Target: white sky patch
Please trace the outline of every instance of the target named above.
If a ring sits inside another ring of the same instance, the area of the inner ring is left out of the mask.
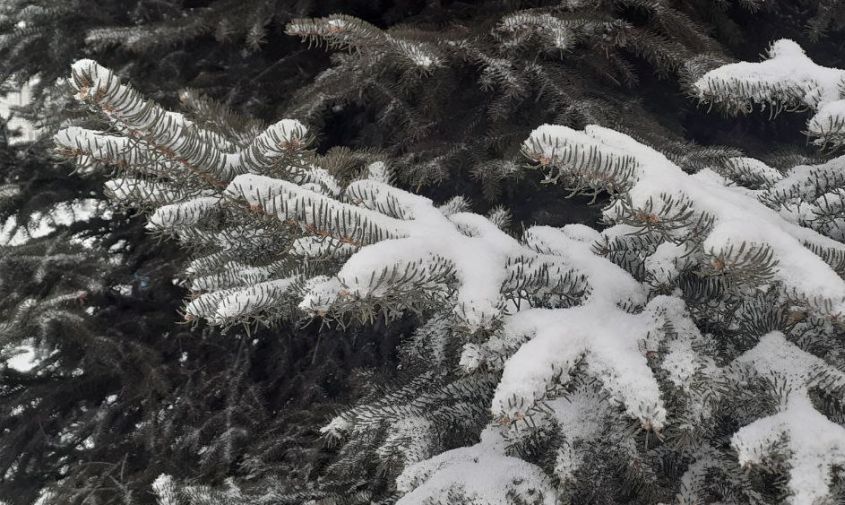
[[[31,222],[36,224],[28,229],[23,229],[17,225],[17,220],[15,216],[8,218],[0,227],[0,245],[14,246],[23,244],[31,239],[43,237],[51,233],[59,226],[67,226],[79,221],[87,221],[95,217],[100,217],[111,220],[112,212],[108,207],[108,203],[104,200],[87,198],[57,204],[47,213],[35,212],[30,217]]]
[[[12,114],[11,107],[26,105],[31,99],[30,86],[36,81],[32,81],[22,87],[20,91],[11,93],[0,99],[0,116],[8,120]],[[12,143],[29,142],[35,140],[40,132],[32,123],[21,118],[15,117],[8,124],[9,129],[20,129],[21,135],[22,136],[12,139]],[[22,21],[18,23],[18,27],[26,26],[25,22]]]

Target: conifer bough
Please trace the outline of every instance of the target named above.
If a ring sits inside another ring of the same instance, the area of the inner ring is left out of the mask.
[[[782,110],[801,110],[808,109],[815,112],[806,125],[808,133],[818,145],[836,148],[845,144],[845,99],[841,96],[845,85],[845,70],[820,66],[813,62],[799,45],[792,40],[782,39],[772,44],[768,52],[768,59],[758,63],[742,62],[722,66],[707,73],[693,84],[695,94],[702,100],[715,105],[732,114],[750,112],[754,106],[769,107],[773,115]]]
[[[842,163],[837,159],[817,168],[798,167],[784,174],[756,160],[741,157],[689,175],[661,153],[620,132],[591,124],[582,131],[558,125],[540,125],[524,143],[523,152],[544,174],[547,182],[564,184],[574,192],[605,191],[611,195],[603,216],[611,226],[601,232],[586,226],[530,227],[517,239],[499,227],[506,219],[469,213],[462,198],[437,207],[430,199],[393,187],[384,163],[376,161],[350,182],[320,166],[321,157],[307,150],[307,130],[296,121],[282,120],[253,139],[211,131],[147,101],[93,61],[77,62],[72,79],[77,98],[108,120],[115,135],[70,126],[56,135],[59,152],[84,162],[119,169],[108,190],[116,201],[149,210],[151,228],[176,236],[197,255],[185,273],[195,294],[185,314],[219,324],[307,315],[342,320],[352,314],[366,320],[381,312],[391,317],[413,309],[430,322],[412,354],[452,391],[460,392],[492,414],[475,445],[455,448],[441,442],[431,408],[402,419],[390,418],[399,406],[359,406],[334,418],[323,430],[351,445],[375,430],[388,430],[373,458],[402,454],[404,470],[395,483],[400,503],[555,503],[586,478],[607,450],[644,474],[656,451],[688,468],[680,483],[666,485],[680,500],[701,501],[717,492],[743,494],[751,484],[734,476],[720,487],[705,478],[708,470],[729,474],[727,460],[750,468],[783,456],[788,472],[789,503],[809,505],[830,497],[834,471],[845,463],[845,431],[813,399],[816,393],[841,403],[845,379],[832,352],[821,358],[804,349],[835,349],[845,307],[844,250],[839,229],[845,206],[825,205],[806,190],[821,172],[833,174],[823,196],[842,191]],[[809,78],[797,84],[788,76],[728,66],[711,72],[696,83],[704,99],[726,103],[748,100],[793,106],[797,88],[824,84]],[[764,375],[789,386],[768,413],[736,402],[726,391],[764,383]],[[442,355],[449,339],[460,349],[455,371],[443,372],[444,360],[427,361],[422,357]],[[531,443],[531,436],[547,442],[535,446],[552,454],[544,459],[516,450]],[[636,428],[615,439],[606,429],[631,422]],[[771,55],[796,54],[794,45],[779,43]],[[725,416],[739,428],[723,434]],[[820,433],[811,437],[801,423],[808,423]],[[744,341],[727,342],[741,333]]]

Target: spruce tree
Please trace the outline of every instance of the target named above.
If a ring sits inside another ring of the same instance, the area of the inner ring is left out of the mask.
[[[29,145],[3,146],[3,216],[16,245],[4,248],[3,279],[3,392],[0,499],[15,504],[32,504],[39,495],[53,503],[151,502],[150,485],[161,472],[218,483],[237,467],[258,475],[286,473],[291,481],[306,482],[311,471],[301,461],[308,458],[316,468],[325,456],[314,443],[320,422],[349,389],[343,380],[355,367],[377,368],[389,359],[393,330],[385,330],[384,344],[344,335],[315,345],[314,327],[303,328],[293,320],[271,332],[222,332],[200,328],[190,334],[180,321],[179,304],[186,291],[172,281],[185,258],[185,252],[149,237],[134,209],[105,206],[103,194],[104,171],[55,162],[50,135],[68,117],[77,117],[57,80],[75,58],[86,53],[120,65],[123,71],[141,80],[164,102],[189,104],[199,113],[218,120],[228,109],[204,97],[211,92],[240,106],[266,112],[270,86],[247,87],[236,69],[251,69],[250,84],[260,79],[280,79],[266,59],[293,50],[285,62],[296,62],[302,52],[297,40],[265,40],[263,51],[244,51],[241,31],[219,40],[181,29],[175,21],[170,41],[160,36],[162,20],[191,20],[232,6],[222,1],[208,9],[195,9],[177,2],[78,2],[65,5],[35,1],[2,2],[2,74],[11,90],[15,83],[32,82],[34,100],[17,112],[41,126],[47,137]],[[289,15],[275,10],[262,25],[274,34],[290,15],[318,15],[314,5],[302,4]],[[20,349],[40,357],[22,370],[4,366]],[[133,31],[133,47],[107,42],[108,33]],[[276,65],[293,83],[309,74]],[[214,77],[222,62],[231,70],[225,83]],[[91,219],[73,219],[72,212],[84,209]]]
[[[117,209],[142,210],[153,235],[177,239],[192,258],[187,265],[168,255],[154,292],[168,284],[170,311],[159,326],[130,329],[150,353],[121,355],[120,368],[155,365],[112,384],[156,393],[111,404],[108,395],[94,393],[99,409],[129,412],[120,430],[108,416],[88,452],[57,460],[55,474],[30,478],[29,496],[48,487],[49,502],[214,503],[671,503],[811,503],[842,498],[836,474],[842,464],[840,315],[842,252],[838,160],[842,123],[838,108],[840,70],[814,64],[794,42],[777,42],[765,63],[728,64],[734,54],[746,59],[781,31],[824,54],[838,45],[837,24],[825,22],[838,6],[830,2],[480,2],[397,2],[366,6],[213,1],[196,3],[141,2],[132,10],[105,8],[100,19],[69,10],[24,9],[26,2],[7,3],[20,16],[42,15],[74,35],[45,75],[64,76],[69,60],[88,55],[116,68],[121,77],[88,58],[73,64],[67,97],[53,94],[34,105],[45,118],[70,97],[96,117],[79,119],[55,134],[56,151],[103,185]],[[760,103],[769,111],[811,109],[806,129],[821,151],[794,146],[804,119],[783,115],[772,123],[758,115],[729,121],[705,114],[708,106],[733,114],[751,112]],[[181,309],[187,325],[173,326],[173,276],[192,293]],[[150,73],[164,47],[175,47],[168,72]],[[157,247],[134,225],[131,241],[149,251]],[[58,432],[79,425],[73,416],[54,416]],[[330,60],[294,40],[332,48]],[[50,450],[25,448],[14,457],[41,458]],[[67,399],[85,417],[93,412],[83,399]],[[94,331],[122,317],[106,310]],[[75,293],[76,278],[48,288]],[[162,106],[126,86],[126,76]],[[108,253],[84,251],[91,265]],[[259,114],[246,120],[230,109]],[[51,36],[32,28],[32,40]],[[357,405],[337,411],[353,395]],[[56,235],[55,247],[72,247]]]
[[[334,418],[322,431],[344,445],[325,473],[330,486],[352,486],[356,474],[373,481],[380,472],[396,477],[381,497],[399,503],[505,503],[714,501],[816,503],[841,493],[834,477],[845,456],[845,429],[834,421],[841,412],[842,375],[838,342],[845,288],[840,274],[845,247],[838,239],[837,158],[821,166],[800,166],[783,173],[754,158],[726,156],[690,174],[661,152],[624,133],[593,124],[580,130],[555,124],[538,126],[522,143],[522,152],[551,184],[563,184],[571,194],[607,194],[602,232],[582,224],[530,227],[517,236],[508,234],[508,213],[498,208],[487,217],[468,212],[466,201],[456,197],[441,205],[391,185],[391,170],[378,158],[356,172],[308,149],[308,131],[299,121],[286,119],[249,134],[212,130],[148,101],[94,61],[82,59],[73,66],[74,97],[105,117],[117,135],[71,126],[55,136],[60,151],[85,163],[93,161],[122,169],[106,186],[113,199],[150,210],[149,228],[171,234],[198,252],[186,274],[196,295],[185,307],[186,320],[201,318],[218,325],[292,318],[299,311],[340,327],[415,312],[426,321],[403,346],[402,364],[413,376],[403,387],[368,400]],[[808,131],[837,146],[840,70],[816,66],[793,41],[776,42],[767,62],[717,67],[689,85],[702,99],[738,112],[755,103],[817,109]],[[156,485],[162,503],[211,495],[211,489],[178,488],[165,476]]]

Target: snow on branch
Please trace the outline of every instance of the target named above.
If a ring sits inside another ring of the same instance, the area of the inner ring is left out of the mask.
[[[646,356],[649,350],[655,351],[664,340],[679,339],[676,354],[689,353],[690,365],[674,371],[684,378],[691,377],[702,364],[695,356],[691,344],[693,340],[701,338],[693,324],[679,324],[694,330],[688,333],[675,334],[666,330],[674,323],[688,317],[681,299],[670,297],[656,297],[641,313],[631,313],[600,301],[588,302],[582,306],[565,309],[534,309],[520,312],[508,320],[502,337],[494,339],[486,345],[497,351],[503,346],[518,346],[518,350],[505,362],[502,377],[493,400],[493,410],[505,424],[524,420],[538,401],[546,399],[549,387],[565,387],[573,370],[581,361],[586,364],[587,373],[600,381],[613,399],[624,407],[626,414],[640,421],[644,429],[659,431],[664,427],[667,414],[659,385]]]
[[[640,236],[646,280],[671,285],[680,268],[701,276],[724,275],[731,270],[742,280],[735,288],[746,294],[775,285],[788,305],[814,308],[835,323],[845,308],[845,285],[833,267],[843,267],[843,245],[830,237],[840,236],[824,224],[819,199],[833,200],[842,183],[840,159],[812,167],[797,167],[783,174],[755,160],[733,157],[724,168],[728,177],[761,188],[754,190],[731,185],[707,168],[694,175],[687,174],[661,154],[620,133],[592,125],[581,131],[547,124],[534,131],[524,145],[524,152],[546,171],[548,181],[566,183],[577,191],[606,189],[613,196],[603,215],[615,225],[603,232],[604,241],[592,240],[601,252],[609,253],[611,241]],[[567,309],[534,309],[518,313],[507,321],[503,334],[490,340],[481,355],[514,353],[504,364],[503,374],[494,399],[494,408],[509,413],[510,420],[524,414],[534,398],[542,398],[550,381],[548,368],[568,370],[576,360],[584,360],[588,371],[599,377],[608,393],[624,405],[628,414],[659,427],[666,414],[658,401],[661,392],[645,359],[636,359],[636,348],[652,348],[660,337],[659,327],[668,329],[671,352],[658,365],[676,387],[688,387],[696,373],[720,374],[707,359],[696,356],[702,337],[677,297],[655,296],[641,312],[627,312],[606,305],[599,314],[590,312],[599,298],[589,299],[580,306]],[[845,430],[816,409],[808,391],[815,389],[839,396],[845,385],[845,374],[788,341],[781,333],[773,332],[760,339],[758,345],[738,358],[733,366],[785,381],[786,390],[777,413],[753,422],[736,432],[731,440],[741,464],[748,466],[770,461],[785,439],[792,504],[804,505],[817,503],[828,496],[833,473],[845,460]],[[842,210],[830,203],[836,221]],[[566,373],[555,380],[566,384]],[[819,229],[822,234],[801,225]]]
[[[742,428],[733,435],[731,442],[738,454],[740,464],[746,467],[764,463],[775,453],[781,451],[781,442],[786,438],[786,460],[790,468],[788,486],[792,494],[789,501],[792,505],[814,505],[829,497],[834,471],[845,465],[845,428],[830,420],[815,408],[808,391],[814,388],[830,393],[840,393],[845,387],[845,374],[817,357],[804,351],[789,341],[779,332],[772,332],[762,337],[756,346],[735,360],[735,365],[749,367],[758,375],[779,378],[785,382],[786,391],[775,414],[761,418]]]
[[[420,505],[436,503],[454,503],[463,501],[488,505],[508,505],[514,503],[521,503],[533,505],[552,505],[557,503],[557,493],[551,481],[540,468],[521,459],[506,454],[507,442],[495,428],[488,428],[482,433],[480,442],[473,446],[451,450],[408,467],[397,479],[397,490],[405,495],[398,501],[396,505]]]
[[[758,63],[742,62],[725,65],[708,72],[693,84],[694,93],[704,102],[713,104],[731,114],[748,113],[757,105],[768,107],[775,113],[781,110],[812,109],[816,113],[809,121],[807,129],[809,135],[816,138],[815,144],[838,147],[845,143],[845,100],[842,95],[845,78],[845,71],[835,68],[824,67],[814,63],[796,42],[786,39],[774,42],[768,51],[766,60]]]
[[[557,50],[563,51],[571,48],[577,40],[578,34],[575,30],[580,27],[580,23],[567,19],[562,19],[547,13],[539,13],[528,11],[521,11],[506,16],[501,20],[497,30],[515,37],[515,42],[535,36],[542,39],[545,43]]]
[[[788,292],[798,298],[827,305],[830,315],[841,314],[845,308],[845,283],[815,251],[844,252],[845,248],[841,243],[787,220],[760,202],[719,182],[713,173],[705,170],[694,175],[687,174],[660,153],[619,132],[596,126],[588,126],[583,132],[560,126],[544,125],[534,131],[524,145],[524,153],[548,172],[547,180],[554,181],[560,179],[579,190],[588,187],[594,190],[607,189],[614,195],[613,203],[604,210],[605,219],[623,226],[658,234],[662,241],[682,246],[679,250],[686,261],[696,260],[706,270],[716,274],[731,273],[746,280],[753,277],[760,284],[774,280],[782,284]]]
[[[780,179],[769,184],[759,195],[759,199],[767,205],[779,211],[781,215],[800,225],[810,227],[829,237],[839,241],[845,240],[845,157],[840,156],[821,164],[813,165],[799,165],[788,170]],[[843,269],[835,267],[841,274]]]
[[[581,362],[586,362],[588,373],[601,381],[614,399],[623,405],[630,416],[640,420],[647,429],[662,429],[666,416],[658,384],[644,354],[643,343],[650,340],[649,348],[654,349],[669,333],[661,330],[670,322],[683,329],[695,326],[679,322],[685,318],[683,302],[676,298],[656,298],[638,313],[647,298],[645,288],[623,269],[594,253],[591,246],[601,237],[598,232],[580,225],[570,225],[561,230],[548,227],[534,227],[525,232],[525,243],[548,261],[559,262],[583,274],[591,288],[580,306],[568,308],[534,308],[519,312],[506,319],[503,331],[481,346],[470,346],[464,351],[463,362],[470,370],[483,364],[494,367],[504,359],[503,374],[493,400],[492,410],[506,424],[523,420],[540,400],[545,399],[548,388],[566,384],[573,369]],[[686,340],[696,335],[682,335]]]
[[[493,411],[506,423],[522,420],[553,385],[565,384],[578,363],[585,362],[589,374],[599,379],[628,415],[640,420],[647,429],[661,430],[667,418],[660,388],[644,353],[670,341],[669,364],[679,387],[703,365],[692,357],[686,364],[679,356],[692,352],[691,342],[701,336],[686,317],[684,304],[678,298],[658,297],[644,308],[646,289],[623,269],[594,253],[591,246],[600,239],[599,233],[585,226],[567,226],[563,230],[537,226],[526,231],[522,243],[502,232],[483,216],[462,212],[447,215],[426,199],[373,180],[358,180],[347,188],[345,198],[358,204],[340,202],[329,196],[313,193],[292,183],[259,176],[246,175],[235,178],[228,191],[282,220],[299,222],[312,232],[360,246],[334,276],[310,285],[300,307],[313,312],[326,313],[349,300],[379,300],[401,295],[411,286],[428,295],[437,294],[436,303],[450,307],[468,331],[493,327],[495,321],[504,319],[504,330],[482,347],[469,345],[462,360],[468,369],[505,360],[503,376],[493,402]],[[552,306],[582,305],[569,308],[532,309],[532,302],[522,307],[506,295],[512,285],[526,286],[529,279],[537,279],[535,290],[559,291],[560,285],[579,286],[574,300],[553,297]],[[450,272],[449,276],[440,275],[444,268]]]
[[[270,317],[279,312],[300,282],[301,272],[278,258],[291,247],[302,256],[324,252],[327,246],[309,242],[299,234],[266,230],[267,216],[226,200],[225,189],[236,175],[251,173],[284,177],[312,191],[335,195],[340,193],[340,185],[327,171],[312,164],[307,148],[309,140],[306,128],[297,121],[284,119],[253,135],[240,135],[232,128],[227,136],[201,127],[181,114],[165,110],[122,83],[111,71],[90,60],[80,60],[74,64],[71,82],[76,98],[107,119],[111,127],[109,133],[71,126],[60,131],[53,137],[59,153],[85,165],[103,165],[117,169],[117,176],[106,183],[106,193],[119,204],[149,211],[148,228],[177,236],[188,246],[204,251],[205,257],[198,258],[187,275],[192,278],[193,299],[186,307],[186,319],[204,318],[219,324]]]
[[[508,258],[519,255],[520,247],[517,241],[500,230],[488,220],[475,214],[455,213],[447,216],[428,199],[398,189],[381,182],[367,179],[354,182],[345,191],[345,203],[289,182],[259,176],[246,175],[235,178],[227,192],[283,220],[300,223],[311,234],[330,238],[361,249],[349,258],[334,277],[316,285],[306,294],[301,306],[313,312],[326,311],[333,303],[347,299],[376,299],[414,291],[445,300],[451,293],[451,278],[456,278],[455,312],[471,329],[487,326],[502,312],[503,302],[500,290],[507,277],[505,266]]]
[[[116,196],[158,194],[149,226],[174,233],[190,245],[206,252],[188,269],[196,295],[186,308],[186,318],[204,318],[214,323],[266,319],[297,296],[300,308],[314,315],[343,314],[353,309],[361,318],[374,311],[435,310],[449,313],[462,330],[492,332],[486,343],[466,345],[462,359],[466,370],[481,366],[504,369],[491,408],[505,425],[523,419],[582,363],[629,416],[639,419],[646,429],[661,430],[667,419],[660,388],[645,354],[665,343],[678,355],[690,350],[698,335],[679,299],[659,297],[648,303],[647,288],[621,267],[595,253],[604,236],[585,226],[529,228],[520,241],[498,228],[493,220],[466,211],[460,200],[438,207],[429,199],[390,186],[383,167],[373,164],[370,176],[342,188],[331,175],[302,156],[305,129],[294,122],[277,122],[286,138],[274,138],[273,127],[238,152],[235,139],[218,140],[219,134],[202,130],[181,115],[164,111],[117,82],[111,73],[91,62],[81,62],[74,72],[80,96],[106,114],[121,135],[109,136],[85,130],[64,130],[56,142],[103,162],[126,166],[127,177],[109,187]],[[582,133],[546,127],[527,144],[550,166],[559,154],[577,165],[585,185],[627,192],[626,202],[639,203],[634,176],[643,178],[639,158],[657,155],[624,136],[601,130],[615,148]],[[218,153],[188,162],[188,172],[201,171],[215,181],[200,180],[189,193],[178,183],[164,188],[157,182],[186,166],[178,150],[185,148],[191,157],[196,149]],[[679,386],[701,366],[700,360],[669,359],[663,364],[675,366],[669,374]],[[663,202],[661,209],[679,222],[689,214],[689,205]],[[660,224],[649,216],[650,199],[627,219],[644,221],[657,230]],[[156,183],[131,184],[149,164],[155,166]],[[558,150],[569,138],[555,135],[570,133],[586,147]],[[665,263],[684,251],[663,249]],[[277,157],[290,165],[269,171]],[[665,171],[679,170],[664,159]],[[672,235],[674,228],[664,226],[662,233]],[[163,146],[178,155],[162,153]]]
[[[153,102],[146,100],[136,91],[125,85],[108,69],[91,60],[79,60],[73,66],[71,85],[77,92],[75,97],[106,117],[123,135],[122,137],[106,136],[96,132],[74,127],[60,131],[55,137],[58,148],[67,154],[89,156],[98,161],[136,165],[148,159],[167,164],[178,164],[212,186],[222,188],[236,175],[249,172],[262,173],[287,151],[299,149],[305,141],[306,129],[296,120],[283,120],[271,126],[246,146],[238,146],[219,134],[202,128],[178,113],[166,111]]]
[[[295,19],[289,22],[286,28],[286,34],[298,36],[310,43],[323,44],[333,48],[356,50],[368,55],[373,53],[392,57],[408,67],[427,71],[443,65],[443,58],[434,44],[420,39],[413,31],[407,31],[395,33],[382,30],[365,21],[348,15],[336,14],[324,18],[304,19]]]

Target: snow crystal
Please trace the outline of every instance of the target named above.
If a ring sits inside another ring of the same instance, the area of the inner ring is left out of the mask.
[[[565,483],[575,481],[575,473],[583,462],[583,452],[577,447],[584,441],[589,441],[597,436],[606,425],[606,418],[611,415],[608,403],[594,391],[582,387],[572,394],[547,402],[547,406],[551,411],[565,440],[557,452],[554,473]]]
[[[657,283],[670,284],[676,280],[684,263],[683,257],[687,252],[686,247],[669,242],[664,242],[658,246],[654,253],[649,256],[645,259],[645,267]]]
[[[330,423],[320,428],[321,433],[335,438],[339,438],[345,434],[352,427],[352,423],[342,416],[337,416],[332,419]]]
[[[386,164],[382,161],[378,161],[368,165],[367,170],[367,178],[371,180],[385,184],[391,184],[391,174]]]
[[[432,447],[432,442],[435,438],[435,431],[436,427],[432,421],[421,416],[414,415],[404,417],[392,423],[388,429],[386,438],[383,443],[376,451],[381,459],[390,459],[397,452],[401,453],[402,459],[401,463],[404,467],[431,457]]]

